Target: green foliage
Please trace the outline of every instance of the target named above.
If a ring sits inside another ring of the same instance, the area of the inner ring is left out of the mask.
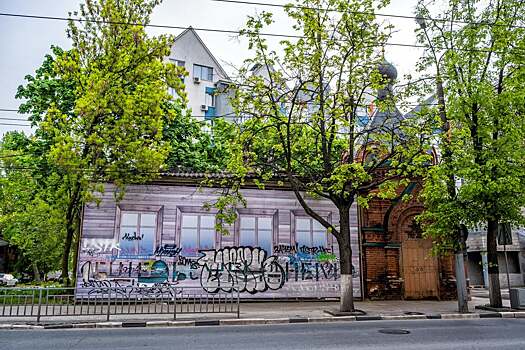
[[[422,197],[428,209],[421,217],[426,234],[434,239],[438,249],[456,249],[461,242],[455,231],[462,224],[472,227],[482,225],[490,221],[511,223],[517,225],[524,222],[521,209],[525,204],[523,168],[525,164],[525,151],[524,147],[525,131],[523,101],[525,96],[522,86],[525,71],[523,58],[524,40],[523,19],[516,15],[525,11],[524,1],[505,1],[487,4],[476,0],[462,1],[450,0],[446,8],[438,15],[432,13],[432,9],[420,3],[418,10],[422,17],[443,17],[443,22],[424,22],[423,27],[418,30],[420,41],[429,47],[418,68],[423,71],[432,70],[435,80],[443,85],[443,98],[437,110],[426,110],[427,116],[440,115],[442,132],[438,134],[436,140],[442,149],[443,156],[440,163],[428,173]],[[452,21],[459,22],[483,22],[485,25],[451,25]],[[456,180],[461,180],[461,186],[454,188]]]
[[[282,40],[279,51],[272,50],[261,33],[273,20],[272,14],[265,12],[248,18],[246,28],[242,31],[253,55],[238,73],[239,78],[231,102],[237,115],[247,120],[236,128],[233,140],[227,147],[230,153],[228,171],[234,174],[237,184],[249,179],[258,179],[257,185],[262,188],[265,182],[286,180],[304,211],[333,234],[338,243],[342,274],[352,274],[349,212],[354,201],[365,206],[372,197],[394,198],[405,177],[419,175],[424,164],[429,162],[427,135],[431,134],[431,124],[400,118],[391,89],[393,82],[379,69],[384,66],[381,48],[387,40],[389,27],[383,28],[375,18],[375,11],[386,5],[389,1],[359,0],[298,0],[284,10],[293,23],[293,29],[302,37],[292,40]],[[339,210],[339,222],[330,222],[312,207],[312,200],[321,198],[328,200]],[[369,123],[361,122],[378,89],[383,91],[382,98],[376,101],[382,116]],[[341,289],[341,311],[354,311],[351,283]]]
[[[51,50],[33,76],[27,75],[25,85],[18,88],[16,97],[24,100],[19,109],[21,113],[27,113],[35,129],[34,138],[16,133],[4,136],[2,154],[10,155],[1,164],[12,168],[0,176],[2,195],[5,200],[1,220],[2,233],[22,252],[21,265],[35,263],[41,271],[61,268],[56,264],[57,254],[61,251],[63,276],[67,276],[71,248],[78,237],[81,208],[86,201],[98,201],[96,193],[104,191],[103,183],[112,182],[118,186],[115,195],[118,200],[124,195],[125,184],[142,182],[155,178],[162,171],[222,171],[225,167],[226,141],[230,134],[230,127],[220,120],[214,124],[212,134],[205,132],[201,124],[193,119],[187,109],[182,77],[185,73],[183,69],[165,61],[173,39],[171,36],[147,37],[143,26],[121,23],[148,23],[152,10],[161,1],[153,0],[89,0],[81,6],[79,15],[90,22],[69,23],[68,33],[73,47],[69,52],[52,45]],[[174,96],[168,94],[168,86],[175,92]]]
[[[51,53],[45,55],[43,63],[35,72],[35,76],[29,75],[25,75],[26,85],[18,86],[16,98],[26,100],[19,106],[19,112],[29,114],[29,119],[33,126],[38,126],[42,121],[44,116],[52,105],[59,109],[63,113],[72,118],[75,104],[75,94],[76,86],[74,81],[62,79],[58,76],[54,68],[56,57],[64,56],[64,50],[56,46],[51,46]],[[41,128],[37,128],[35,134],[41,138],[49,141],[45,134]]]
[[[170,170],[179,171],[212,172],[220,172],[226,168],[227,148],[225,145],[228,140],[228,123],[221,119],[215,121],[210,133],[206,132],[203,123],[198,121],[189,115],[183,114],[165,125],[163,135],[164,140],[170,145],[170,151],[167,157],[165,167]]]
[[[228,170],[240,179],[247,177],[258,179],[261,186],[269,180],[284,179],[289,183],[305,211],[333,233],[342,245],[349,235],[348,227],[329,223],[308,206],[307,199],[318,198],[329,199],[342,213],[347,212],[355,199],[364,205],[374,196],[394,198],[403,177],[417,174],[429,157],[423,150],[428,147],[426,135],[429,131],[428,125],[409,120],[404,121],[394,117],[387,117],[383,123],[362,125],[361,120],[377,89],[385,89],[390,82],[377,69],[384,60],[380,49],[388,37],[386,30],[375,19],[374,11],[386,5],[387,1],[305,0],[286,7],[285,11],[302,38],[281,41],[280,52],[271,50],[260,32],[273,22],[272,14],[266,12],[250,17],[242,33],[248,40],[253,55],[239,72],[240,79],[234,92],[232,104],[237,114],[247,119],[236,128],[235,142],[229,145],[230,159]],[[377,103],[382,111],[395,115],[394,96],[390,95]]]
[[[158,1],[147,1],[131,0],[125,1],[101,0],[88,2],[80,8],[80,16],[90,20],[79,25],[73,22],[69,23],[68,35],[72,38],[73,48],[56,59],[54,67],[61,79],[76,82],[74,114],[78,117],[71,118],[56,106],[51,106],[41,127],[54,137],[50,155],[57,164],[71,172],[76,171],[77,181],[86,190],[92,182],[113,181],[119,185],[147,180],[156,176],[156,172],[161,169],[169,151],[169,144],[162,139],[163,126],[180,117],[180,105],[184,103],[183,85],[180,77],[182,69],[162,60],[168,55],[171,38],[166,36],[151,38],[147,36],[143,26],[132,25],[126,26],[120,23],[148,23],[150,14]],[[180,97],[174,98],[167,93],[170,85]],[[80,174],[79,169],[86,171]]]
[[[11,132],[6,134],[0,144],[0,165],[3,169],[0,176],[0,231],[8,242],[17,248],[20,255],[17,264],[18,271],[26,271],[46,273],[60,269],[60,257],[63,251],[65,232],[64,202],[61,191],[63,189],[60,176],[45,168],[41,170],[34,167],[45,164],[40,157],[42,143],[37,142],[35,138],[30,138],[19,132]]]
[[[63,277],[67,278],[69,250],[72,242],[79,211],[84,201],[93,200],[93,190],[102,190],[100,183],[112,182],[117,185],[116,198],[122,198],[125,184],[147,181],[158,176],[170,151],[170,144],[163,139],[163,128],[182,115],[185,98],[181,76],[185,73],[181,68],[163,60],[168,55],[172,38],[167,36],[148,37],[142,25],[122,25],[122,23],[136,23],[147,24],[153,9],[160,1],[128,0],[124,1],[108,0],[88,1],[80,6],[80,17],[90,20],[79,24],[71,21],[68,27],[68,35],[71,39],[73,48],[56,59],[54,69],[60,79],[74,82],[76,88],[73,118],[59,109],[57,105],[50,105],[41,126],[53,139],[48,157],[67,175],[69,194],[69,204],[65,214],[67,219],[65,248],[62,266]],[[174,98],[168,92],[169,86],[177,93]]]
[[[142,25],[122,25],[122,23],[148,23],[153,9],[161,1],[153,0],[88,0],[81,6],[79,15],[89,21],[77,23],[70,21],[67,33],[72,41],[72,50],[66,51],[54,47],[34,76],[26,76],[27,84],[18,88],[17,97],[25,99],[19,111],[30,114],[30,119],[36,127],[35,135],[19,153],[31,155],[27,158],[17,158],[19,162],[25,162],[26,172],[36,184],[28,198],[27,207],[22,206],[2,221],[11,227],[11,241],[22,250],[29,246],[26,242],[61,241],[55,248],[63,248],[62,269],[63,278],[68,276],[71,245],[78,234],[81,207],[85,201],[97,200],[94,192],[103,191],[103,182],[114,182],[117,186],[116,198],[122,198],[125,184],[146,181],[156,177],[166,164],[172,167],[176,165],[202,167],[201,155],[215,154],[208,150],[210,138],[201,132],[196,124],[186,116],[184,87],[181,77],[185,72],[180,68],[163,60],[169,53],[172,36],[148,37]],[[10,186],[25,186],[15,174],[10,179],[6,173],[5,182]],[[52,215],[40,225],[29,218],[41,219],[46,209]],[[14,231],[27,235],[22,241]],[[168,86],[175,92],[175,98],[168,93]],[[45,228],[56,230],[54,237]],[[35,235],[30,240],[27,231]],[[8,193],[15,191],[6,187]]]

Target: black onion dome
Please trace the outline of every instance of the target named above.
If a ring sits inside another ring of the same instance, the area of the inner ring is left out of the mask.
[[[387,60],[383,59],[383,60],[378,66],[378,70],[382,75],[383,76],[392,82],[396,79],[398,74],[397,70],[394,65],[393,65],[389,62]]]

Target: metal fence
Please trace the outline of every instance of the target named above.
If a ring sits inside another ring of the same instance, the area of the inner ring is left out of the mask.
[[[178,315],[185,314],[220,313],[234,313],[238,319],[240,315],[240,297],[238,291],[209,293],[198,287],[179,287],[168,285],[157,285],[152,287],[109,287],[87,288],[0,288],[0,317],[35,317],[38,323],[42,317],[73,316],[105,316],[109,322],[111,315],[157,314],[172,315],[175,320]]]

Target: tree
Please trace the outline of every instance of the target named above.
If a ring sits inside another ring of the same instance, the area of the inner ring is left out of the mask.
[[[475,0],[462,1],[450,0],[446,9],[436,20],[427,21],[423,30],[431,55],[422,61],[427,64],[433,57],[435,67],[441,69],[438,79],[442,79],[442,84],[438,85],[439,113],[443,121],[444,137],[441,144],[444,148],[443,163],[428,176],[424,197],[428,209],[423,218],[427,223],[426,232],[449,246],[457,249],[464,244],[457,233],[460,223],[471,227],[486,223],[490,303],[492,307],[502,307],[497,252],[497,232],[500,223],[518,224],[524,221],[521,212],[525,198],[523,194],[523,164],[525,157],[523,149],[524,130],[523,113],[523,90],[520,86],[523,80],[523,21],[520,17],[525,9],[523,1],[491,1],[487,3]],[[426,18],[431,17],[431,11],[421,2],[419,6],[419,15]],[[461,179],[461,186],[452,192],[452,179]],[[444,91],[439,92],[439,85]]]
[[[74,227],[74,238],[79,240],[81,203],[76,204],[68,219],[66,215],[68,204],[71,200],[69,188],[70,178],[68,171],[59,167],[50,155],[54,140],[54,135],[42,127],[46,115],[51,108],[58,110],[69,119],[78,118],[74,111],[76,98],[76,84],[74,80],[61,78],[56,70],[56,59],[67,53],[58,46],[51,46],[51,52],[45,55],[42,65],[35,72],[34,76],[30,75],[25,76],[26,84],[19,86],[15,97],[24,100],[19,107],[19,112],[29,115],[29,119],[34,129],[34,136],[30,138],[24,137],[26,141],[18,147],[11,148],[11,152],[16,150],[18,154],[13,155],[12,163],[22,167],[18,174],[10,177],[11,181],[16,182],[27,176],[37,183],[32,194],[31,200],[41,199],[50,206],[49,211],[57,215],[62,215],[62,219],[54,222],[65,225],[61,227],[54,227],[57,235],[64,233],[68,220]],[[25,234],[34,229],[31,220],[21,220],[17,225],[17,229]],[[66,247],[62,242],[53,248],[62,250],[62,260],[72,258],[64,252]],[[37,207],[27,206],[25,210],[18,213],[28,218],[32,215],[30,211]],[[68,276],[70,271],[66,271],[62,276]],[[76,264],[76,255],[72,259]],[[61,268],[55,266],[55,271]],[[54,226],[48,224],[49,229]]]
[[[287,6],[285,11],[294,22],[294,28],[301,37],[294,41],[288,40],[281,42],[282,54],[272,50],[261,34],[264,27],[272,23],[272,15],[266,12],[248,19],[247,27],[243,32],[254,55],[240,71],[232,103],[236,113],[248,120],[240,125],[236,139],[231,145],[231,160],[228,168],[242,183],[246,175],[256,177],[261,188],[266,180],[278,178],[288,182],[305,212],[326,228],[338,241],[341,269],[341,312],[354,311],[352,279],[352,250],[350,244],[350,207],[355,201],[364,206],[372,196],[395,197],[397,187],[407,182],[402,176],[418,168],[419,163],[428,161],[428,156],[424,151],[426,140],[420,132],[425,128],[414,120],[404,120],[393,104],[392,86],[395,75],[380,53],[387,36],[375,20],[374,10],[385,5],[387,1],[327,0],[304,0]],[[311,198],[322,198],[330,201],[339,210],[339,223],[330,223],[309,205]],[[367,122],[366,108],[374,98],[379,110],[374,121]],[[374,89],[379,89],[379,97],[373,96]]]
[[[211,128],[211,132],[205,132],[203,123],[198,121],[188,113],[173,120],[165,125],[163,133],[163,138],[170,146],[170,151],[165,162],[165,167],[170,170],[175,171],[212,172],[222,171],[226,167],[227,159],[227,149],[226,145],[229,141],[228,126],[226,121],[219,119],[215,121]]]
[[[432,118],[438,113],[440,132],[438,136],[438,144],[441,151],[441,160],[436,166],[429,169],[427,180],[421,195],[428,209],[418,218],[426,223],[426,234],[440,238],[439,242],[434,242],[434,250],[439,252],[454,250],[457,298],[459,312],[468,313],[468,296],[464,263],[466,252],[466,242],[467,236],[463,228],[465,220],[459,207],[463,205],[457,195],[455,174],[452,165],[454,154],[454,146],[450,137],[450,122],[447,112],[447,102],[445,96],[443,59],[444,55],[441,49],[441,43],[432,34],[429,30],[425,16],[429,15],[428,10],[423,3],[419,2],[417,10],[418,16],[416,20],[419,24],[418,33],[418,41],[427,47],[421,59],[417,70],[424,73],[422,92],[418,89],[418,93],[425,92],[430,82],[435,84],[435,89],[430,89],[437,101],[437,107],[433,109],[423,105],[422,113]],[[435,212],[448,213],[447,220],[435,220]],[[414,84],[418,87],[422,84]]]
[[[11,132],[4,135],[3,139],[0,143],[0,162],[2,166],[0,176],[0,228],[5,239],[19,251],[19,255],[17,270],[25,271],[28,266],[32,271],[37,282],[40,278],[40,274],[58,270],[65,234],[64,218],[62,211],[64,202],[61,198],[61,184],[60,177],[55,173],[45,173],[40,169],[35,169],[35,165],[41,164],[41,160],[36,154],[40,145],[32,139],[19,132]]]
[[[75,49],[69,52],[52,45],[51,50],[33,76],[27,75],[25,85],[19,87],[16,97],[24,100],[19,109],[20,113],[27,113],[36,133],[30,141],[33,147],[20,149],[20,156],[31,154],[32,168],[24,171],[42,183],[38,190],[44,198],[48,192],[46,179],[50,177],[60,177],[61,190],[53,189],[57,195],[55,201],[71,204],[62,209],[65,225],[74,226],[69,231],[67,244],[56,246],[64,248],[61,265],[65,266],[66,259],[71,259],[70,248],[79,237],[81,207],[86,200],[92,199],[93,185],[98,181],[118,181],[121,186],[126,181],[141,181],[157,175],[159,160],[154,161],[156,165],[140,167],[130,164],[117,173],[106,166],[119,156],[104,160],[94,156],[83,163],[70,164],[82,155],[78,151],[65,161],[59,159],[66,151],[56,149],[72,138],[77,141],[67,146],[82,148],[87,152],[85,139],[92,137],[91,142],[98,144],[89,146],[92,152],[105,153],[104,147],[113,148],[116,154],[126,141],[134,141],[136,147],[148,147],[148,141],[142,142],[139,137],[141,130],[117,139],[119,144],[109,135],[99,136],[112,128],[114,132],[125,131],[137,123],[141,113],[151,112],[150,125],[158,123],[161,117],[162,133],[153,132],[165,158],[163,168],[172,171],[217,171],[225,168],[225,147],[221,129],[226,129],[219,120],[213,136],[202,130],[202,124],[190,117],[191,111],[185,109],[183,87],[178,79],[184,72],[173,69],[167,64],[158,65],[164,45],[171,41],[165,37],[144,43],[137,41],[141,48],[135,48],[126,55],[126,49],[135,45],[135,40],[144,39],[142,30],[139,34],[133,34],[133,43],[128,37],[111,50],[123,50],[119,57],[112,57],[121,65],[120,80],[98,92],[109,99],[127,98],[126,104],[113,112],[108,111],[104,125],[89,131],[88,121],[78,114],[77,100],[84,95],[86,89],[78,86],[81,81],[78,77],[88,71],[78,67],[73,71],[64,72],[64,68],[59,66],[57,61],[62,63],[79,54]],[[162,84],[174,84],[179,98],[173,100],[163,95]],[[109,67],[110,60],[97,68],[100,79],[106,79],[117,66]],[[152,94],[145,96],[128,96],[136,88],[147,89],[153,85]],[[108,60],[113,51],[107,50],[88,60]],[[158,69],[149,75],[145,73],[149,64]],[[155,103],[155,93],[162,94],[156,103],[145,106],[149,99]],[[128,18],[140,21],[138,18],[144,15],[128,14]],[[131,157],[135,156],[133,148],[125,151]],[[143,77],[150,79],[143,84],[136,84]],[[143,107],[135,108],[132,103],[142,103]],[[124,127],[116,123],[132,122]],[[75,249],[72,260],[77,262]],[[105,41],[118,39],[105,37]],[[125,91],[119,98],[118,91]],[[110,118],[111,114],[116,118],[113,122]],[[160,106],[161,113],[154,110]],[[104,108],[114,108],[109,104]],[[120,118],[125,114],[128,119]],[[119,84],[127,88],[120,89]],[[114,6],[106,3],[105,7]],[[134,68],[141,69],[134,73]],[[113,29],[104,28],[106,32]],[[24,228],[21,222],[18,227]],[[95,9],[91,3],[91,11]]]
[[[161,1],[155,0],[87,0],[80,8],[81,23],[70,21],[67,34],[72,40],[72,49],[57,57],[53,65],[57,78],[74,85],[74,105],[71,113],[55,103],[48,108],[40,126],[51,142],[48,156],[64,175],[63,180],[67,188],[66,233],[62,266],[62,278],[67,281],[71,245],[79,224],[80,211],[85,200],[95,200],[94,191],[101,190],[100,183],[114,182],[119,189],[117,196],[121,196],[124,184],[145,181],[157,176],[169,152],[170,146],[163,138],[163,126],[180,116],[185,100],[181,76],[184,71],[170,63],[164,62],[164,57],[168,56],[171,36],[148,37],[144,29],[154,8]],[[178,97],[168,95],[168,87],[174,88]]]

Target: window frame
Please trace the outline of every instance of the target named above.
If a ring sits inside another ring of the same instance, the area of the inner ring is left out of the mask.
[[[242,218],[252,218],[255,220],[254,225],[254,236],[255,240],[254,245],[250,245],[253,247],[258,247],[262,248],[259,242],[259,219],[271,219],[271,228],[270,234],[271,240],[270,251],[266,253],[270,256],[273,254],[273,248],[275,244],[274,239],[274,232],[273,223],[274,219],[273,216],[263,215],[239,215],[239,223],[238,246],[241,246],[241,236],[243,230],[242,223]],[[247,245],[242,245],[243,247]]]
[[[140,234],[140,220],[141,214],[155,214],[156,216],[153,238],[153,247],[152,254],[136,254],[141,255],[153,256],[156,248],[161,241],[161,238],[163,226],[163,216],[164,206],[135,205],[129,204],[118,204],[116,208],[114,230],[112,239],[116,239],[119,244],[121,240],[122,216],[125,213],[138,214],[137,220],[138,234]],[[122,255],[121,254],[119,249],[118,256]]]
[[[168,60],[173,64],[177,66],[178,67],[182,67],[186,72],[186,68],[185,66],[186,62],[182,60],[180,60],[173,58],[169,58]],[[172,97],[177,97],[174,89],[170,87],[169,87],[168,91],[170,95],[174,96]],[[183,83],[185,83],[185,77],[186,76],[182,75],[180,77]]]
[[[256,217],[256,229],[257,229],[258,218],[269,218],[272,220],[271,231],[272,229],[271,235],[272,241],[271,248],[271,252],[268,252],[268,256],[272,256],[274,247],[278,245],[279,229],[279,213],[278,209],[269,209],[247,208],[238,208],[237,211],[238,216],[235,222],[234,228],[235,232],[234,242],[236,246],[240,246],[241,224],[241,217]],[[256,230],[256,242],[258,243],[258,230]]]
[[[194,63],[193,66],[193,76],[194,78],[197,77],[201,80],[206,81],[213,81],[214,73],[214,68],[209,66],[202,65],[200,64]],[[203,77],[203,68],[206,68],[208,71],[206,77]],[[199,70],[199,75],[197,75],[195,74],[196,70],[197,67]],[[211,78],[210,75],[210,70],[211,72]]]
[[[214,93],[212,94],[205,92],[205,104],[209,107],[216,107],[216,97]],[[207,100],[210,99],[210,101]],[[209,104],[207,103],[210,102]]]
[[[291,227],[291,232],[290,237],[291,241],[290,244],[294,246],[297,244],[297,230],[296,219],[310,219],[310,239],[312,243],[313,241],[314,223],[315,219],[308,215],[305,211],[301,210],[292,210],[290,220]],[[332,212],[326,211],[318,211],[317,213],[331,224],[332,224]],[[327,232],[326,244],[326,248],[333,248],[333,235]]]
[[[185,68],[185,63],[186,63],[185,61],[173,58],[169,58],[169,59],[171,63],[176,65],[176,66]]]
[[[217,210],[213,209],[208,210],[201,207],[178,206],[177,209],[176,218],[175,243],[177,247],[181,247],[182,226],[183,216],[187,215],[191,215],[198,216],[197,241],[198,246],[196,255],[183,255],[190,257],[196,257],[201,255],[197,252],[201,249],[200,246],[200,228],[201,216],[213,216],[215,224],[217,223],[217,216],[216,218]],[[214,227],[214,237],[215,245],[213,249],[219,249],[222,243],[220,234]]]

